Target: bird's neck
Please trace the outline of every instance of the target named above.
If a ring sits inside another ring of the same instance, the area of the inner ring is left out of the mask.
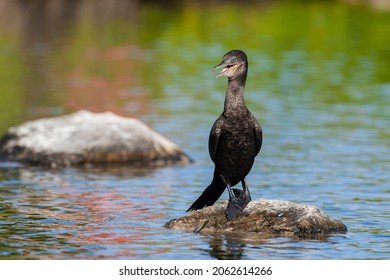
[[[233,80],[229,79],[228,84],[227,92],[226,93],[224,106],[224,110],[223,114],[227,117],[240,115],[241,113],[246,111],[247,110],[245,105],[244,96],[244,91],[245,81],[243,82],[239,80]]]

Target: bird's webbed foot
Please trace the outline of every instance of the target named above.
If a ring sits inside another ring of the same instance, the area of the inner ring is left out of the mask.
[[[229,186],[228,185],[229,195],[229,199],[227,207],[225,211],[225,214],[228,220],[231,220],[235,218],[238,214],[242,213],[247,205],[251,200],[251,195],[250,197],[249,189],[247,188],[245,183],[243,181],[243,191],[242,191],[238,189],[233,189]]]

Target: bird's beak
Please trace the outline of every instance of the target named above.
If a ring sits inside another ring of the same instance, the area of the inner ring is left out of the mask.
[[[220,64],[216,65],[213,69],[214,71],[219,68],[223,68],[220,73],[216,75],[216,78],[218,78],[221,76],[232,76],[234,73],[238,65],[239,64],[228,64],[227,62],[223,61]]]

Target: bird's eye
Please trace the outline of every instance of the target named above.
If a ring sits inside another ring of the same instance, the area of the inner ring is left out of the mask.
[[[231,63],[233,63],[237,62],[237,58],[232,58],[231,61]]]

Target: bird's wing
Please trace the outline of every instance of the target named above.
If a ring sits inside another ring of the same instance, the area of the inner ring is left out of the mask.
[[[262,145],[263,136],[262,138],[262,129],[260,125],[257,120],[253,117],[255,125],[254,126],[253,131],[255,139],[255,146],[256,156],[259,153]]]
[[[218,147],[218,144],[219,138],[222,132],[222,128],[224,121],[224,120],[223,116],[220,116],[215,122],[211,129],[209,137],[209,153],[211,158],[214,163],[215,161],[216,155]]]

